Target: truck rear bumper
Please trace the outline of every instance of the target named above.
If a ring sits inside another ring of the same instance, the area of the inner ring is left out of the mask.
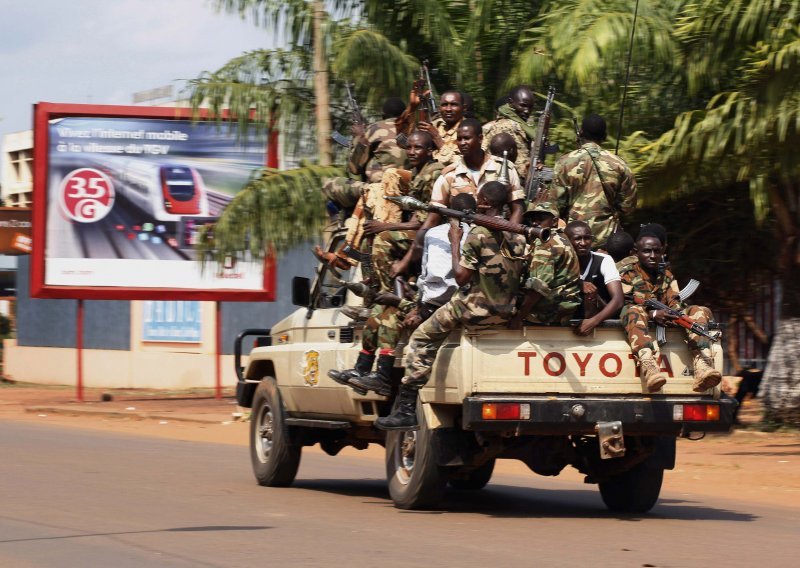
[[[730,398],[669,397],[661,398],[625,397],[580,397],[481,395],[466,398],[463,403],[463,429],[475,431],[504,431],[519,434],[595,434],[595,425],[601,422],[621,421],[625,434],[659,435],[695,432],[725,432],[731,429],[736,401]],[[502,408],[514,416],[515,405],[528,405],[527,409],[523,406],[518,418],[504,419],[490,419],[491,409],[488,405],[495,405],[495,409]],[[684,409],[691,418],[706,410],[704,414],[716,418],[709,420],[683,419]]]

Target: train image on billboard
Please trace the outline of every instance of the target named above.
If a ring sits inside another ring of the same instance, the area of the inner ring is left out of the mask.
[[[184,216],[207,216],[209,212],[208,195],[201,175],[194,167],[172,162],[155,162],[138,159],[123,159],[117,160],[109,160],[106,165],[118,182],[118,192],[129,202],[155,221],[164,222],[178,222]]]

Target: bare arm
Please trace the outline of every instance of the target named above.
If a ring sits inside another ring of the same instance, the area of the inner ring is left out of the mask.
[[[522,329],[522,323],[542,297],[539,293],[532,290],[526,290],[522,303],[517,314],[509,321],[508,326],[511,329]]]
[[[621,308],[624,302],[624,297],[622,289],[622,285],[620,281],[611,281],[606,286],[611,296],[611,300],[593,317],[582,320],[578,327],[573,331],[578,335],[584,336],[589,334],[596,327],[605,320],[615,316]]]

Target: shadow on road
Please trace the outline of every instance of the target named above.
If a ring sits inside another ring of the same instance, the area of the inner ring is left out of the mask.
[[[554,489],[550,490],[495,484],[491,484],[481,491],[464,491],[448,490],[440,509],[425,511],[401,511],[406,514],[477,514],[500,518],[614,518],[627,521],[646,521],[650,519],[664,519],[702,521],[724,521],[751,522],[756,520],[758,515],[713,507],[701,502],[668,498],[660,499],[650,513],[643,515],[623,515],[609,512],[602,503],[598,490]],[[296,489],[375,499],[361,501],[367,504],[391,506],[385,481],[368,479],[354,480],[332,479],[296,480],[292,487]]]

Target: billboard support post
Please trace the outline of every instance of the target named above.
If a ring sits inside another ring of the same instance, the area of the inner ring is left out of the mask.
[[[222,371],[221,367],[222,349],[222,312],[221,308],[222,304],[220,301],[215,301],[215,308],[216,313],[215,322],[215,398],[219,401],[222,397]]]
[[[84,402],[83,381],[83,338],[84,316],[84,304],[83,299],[78,299],[77,302],[76,348],[77,360],[76,398],[78,402]]]

